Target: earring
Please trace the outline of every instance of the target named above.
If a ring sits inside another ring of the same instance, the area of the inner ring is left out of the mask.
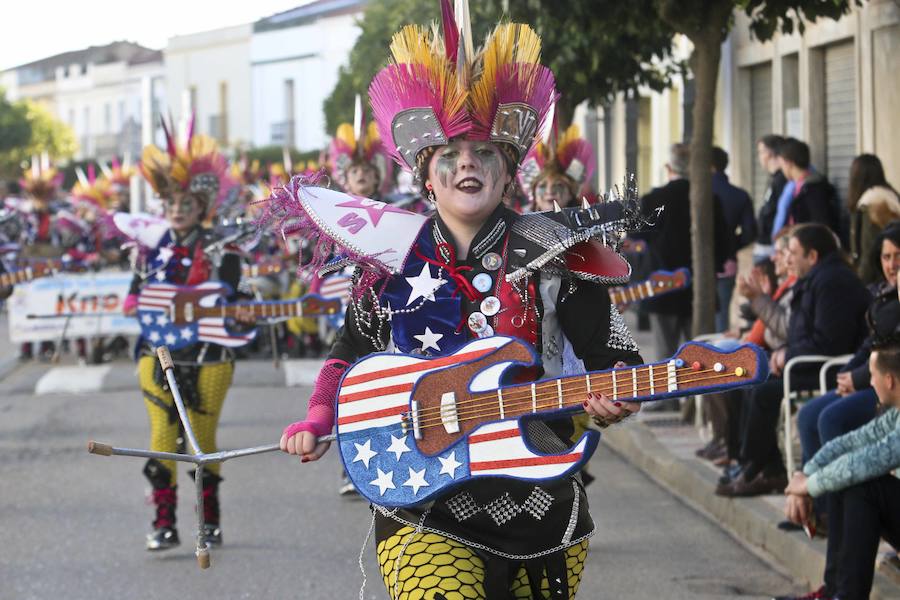
[[[433,188],[428,188],[427,200],[428,200],[432,207],[433,208],[437,207],[436,206],[435,194],[434,193]]]

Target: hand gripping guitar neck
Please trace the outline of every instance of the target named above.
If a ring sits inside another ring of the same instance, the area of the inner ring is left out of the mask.
[[[512,364],[531,365],[536,358],[528,345],[513,338],[497,336],[474,340],[449,356],[429,359],[396,354],[376,354],[359,361],[346,372],[337,395],[337,428],[340,451],[347,473],[362,495],[381,506],[401,507],[426,501],[454,486],[477,477],[498,476],[537,481],[562,477],[580,468],[590,458],[599,440],[599,433],[588,430],[568,452],[555,455],[542,454],[532,447],[524,436],[526,418],[546,419],[580,412],[587,392],[602,393],[613,400],[648,401],[744,386],[763,381],[768,375],[764,353],[754,345],[744,345],[726,354],[704,343],[683,344],[674,358],[663,362],[501,387],[502,375]]]

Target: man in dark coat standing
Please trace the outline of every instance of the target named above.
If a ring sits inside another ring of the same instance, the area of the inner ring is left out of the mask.
[[[742,434],[741,471],[733,480],[720,483],[715,493],[726,496],[752,496],[770,493],[781,493],[787,484],[786,469],[778,446],[776,430],[783,393],[783,371],[786,363],[794,357],[808,354],[839,355],[854,352],[866,336],[865,312],[872,299],[868,290],[842,257],[835,234],[824,225],[811,223],[799,226],[794,230],[788,243],[790,271],[798,277],[791,303],[791,313],[788,329],[787,345],[774,351],[770,358],[771,379],[751,390]],[[791,389],[809,389],[818,385],[818,364],[791,369]]]
[[[780,148],[784,141],[783,137],[772,134],[764,136],[757,141],[757,157],[760,167],[766,171],[769,175],[767,186],[762,198],[757,220],[757,229],[758,235],[753,253],[755,262],[772,256],[774,251],[773,242],[773,229],[777,213],[778,201],[787,182],[787,179],[781,169],[779,154]]]
[[[717,333],[725,331],[729,328],[729,312],[737,271],[737,252],[754,242],[756,235],[756,224],[752,201],[749,194],[743,189],[731,184],[725,171],[728,167],[729,157],[726,151],[717,146],[712,148],[712,191],[721,204],[726,230],[727,254],[723,269],[717,275],[717,292],[718,306],[715,325]]]
[[[689,156],[689,145],[679,143],[671,146],[670,159],[666,167],[669,180],[666,185],[652,190],[641,199],[641,210],[653,226],[648,230],[632,237],[646,240],[653,270],[663,269],[669,271],[684,267],[692,268],[691,224],[688,174]],[[681,342],[691,338],[692,314],[692,289],[684,289],[644,301],[650,316],[659,358],[667,358],[673,355]],[[727,252],[726,228],[720,202],[714,198],[714,240],[710,240],[708,246],[715,251],[715,265],[717,272],[721,271]]]

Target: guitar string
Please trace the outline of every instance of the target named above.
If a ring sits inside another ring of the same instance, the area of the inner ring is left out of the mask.
[[[535,395],[544,398],[558,396],[559,387],[565,391],[572,392],[579,390],[583,384],[584,376],[565,377],[566,381],[558,387],[554,380],[535,382]],[[639,386],[650,383],[650,377],[643,378],[639,376],[650,375],[648,365],[635,368],[638,377],[624,378],[616,383],[615,387],[602,388],[612,391],[618,388],[620,383],[623,389],[633,389],[635,379]],[[530,399],[532,395],[530,391],[530,384],[526,384],[508,388],[513,394],[502,397],[505,405],[507,398],[511,401]],[[471,404],[484,401],[488,404],[495,402],[496,393],[474,395],[468,400],[464,400],[456,403],[456,407],[465,406],[471,408]],[[676,375],[680,372],[683,376],[685,372],[699,374],[713,372],[715,369],[694,370],[690,367],[684,367],[676,370]],[[440,413],[440,407],[422,409],[418,414],[430,417],[431,412]],[[653,373],[653,383],[655,387],[657,378],[667,380],[669,376],[668,370],[659,374]],[[610,381],[600,381],[597,388],[590,391],[602,391],[601,386],[605,385],[609,386],[613,383],[610,376]],[[613,371],[617,373],[632,373],[632,369],[624,368]],[[593,374],[589,377],[593,378],[613,373],[610,371]],[[542,393],[550,391],[550,395],[546,396],[537,394],[538,390]]]
[[[462,422],[480,419],[487,417],[493,417],[495,413],[492,409],[490,412],[485,413],[473,414],[469,413],[465,418],[458,418],[456,422]],[[443,426],[443,422],[425,424],[424,425],[420,424],[418,428],[420,430]],[[703,378],[698,378],[691,381],[704,381],[728,377],[730,375],[716,375]],[[559,403],[553,402],[547,404],[535,406],[539,409],[550,408],[557,408]],[[572,405],[568,405],[568,407],[577,406],[573,403]]]
[[[530,394],[527,396],[513,397],[510,402],[503,401],[504,411],[533,405],[538,398],[542,401],[553,399],[557,400],[545,407],[558,406],[558,394],[546,395],[535,395],[535,401],[533,401]],[[457,420],[462,421],[476,413],[478,417],[492,415],[499,410],[499,406],[494,400],[474,406],[469,406],[467,411],[457,412]],[[690,379],[685,379],[678,384],[681,385],[714,379],[734,377],[734,373],[719,374],[709,377],[702,377]],[[426,420],[419,418],[419,428],[443,424],[443,419],[439,416],[435,418],[429,416]],[[637,387],[638,392],[649,391],[651,388],[649,380],[640,383]],[[634,391],[634,384],[625,386],[627,391]],[[570,392],[577,391],[581,386],[567,390]],[[564,407],[578,406],[576,404],[564,404]],[[605,390],[609,388],[595,390],[605,394]],[[478,412],[484,409],[489,409],[488,413]],[[655,379],[652,386],[656,386]],[[632,399],[636,396],[627,396]],[[694,373],[700,374],[700,371]]]
[[[504,411],[533,406],[537,401],[554,400],[552,404],[546,406],[559,406],[559,394],[548,394],[536,395],[533,401],[530,394],[526,397],[513,397],[510,402],[503,401]],[[456,415],[458,420],[466,420],[460,417],[468,417],[474,414],[481,416],[491,415],[499,411],[499,404],[494,400],[468,407],[466,411],[458,411]],[[433,417],[429,416],[425,419],[419,418],[420,430],[423,426],[428,427],[435,423],[444,424],[441,416]],[[648,391],[652,388],[648,380],[637,385],[638,392]],[[627,391],[634,392],[634,384],[630,384]],[[567,390],[571,393],[579,390],[581,386]],[[569,404],[563,403],[563,407],[578,406],[574,403]],[[684,384],[703,379],[684,380]],[[488,413],[479,412],[488,409]],[[627,396],[632,399],[636,396]],[[654,388],[656,383],[654,380]]]
[[[553,398],[559,399],[559,387],[563,392],[574,393],[582,389],[584,383],[581,377],[576,377],[558,387],[555,383],[545,382],[536,385],[534,399],[529,391],[516,388],[516,392],[508,397],[503,397],[503,403],[504,411],[508,407],[531,403],[539,398],[543,400]],[[499,400],[495,394],[473,396],[470,400],[457,403],[457,407],[465,405],[467,410],[499,407]],[[649,377],[645,379],[637,379],[637,387],[639,391],[648,390],[656,387],[658,378],[667,383],[669,375],[665,372],[659,375],[653,374],[653,386],[650,386],[651,381]],[[423,421],[422,414],[427,419],[436,419],[442,422],[440,406],[419,411],[419,422]],[[607,382],[600,382],[597,388],[590,390],[606,394],[619,388],[619,381],[613,389],[611,380]],[[633,379],[623,379],[622,384],[623,391],[634,391],[635,385]],[[714,369],[699,370],[695,371],[689,367],[681,370],[695,374],[712,373]],[[691,381],[685,380],[679,383],[685,384]],[[457,410],[457,415],[466,414]],[[627,370],[616,372],[627,372]]]

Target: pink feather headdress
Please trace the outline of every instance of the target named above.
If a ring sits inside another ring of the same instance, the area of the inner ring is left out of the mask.
[[[391,45],[392,62],[375,76],[369,88],[369,95],[378,129],[389,152],[401,166],[417,172],[419,155],[428,148],[445,145],[454,138],[488,141],[507,146],[518,164],[531,148],[536,134],[542,127],[556,97],[554,76],[550,70],[539,64],[541,43],[539,36],[526,24],[505,23],[497,26],[477,53],[473,49],[466,1],[458,1],[456,11],[451,8],[448,0],[442,0],[442,35],[434,25],[430,30],[410,24],[394,35]]]

